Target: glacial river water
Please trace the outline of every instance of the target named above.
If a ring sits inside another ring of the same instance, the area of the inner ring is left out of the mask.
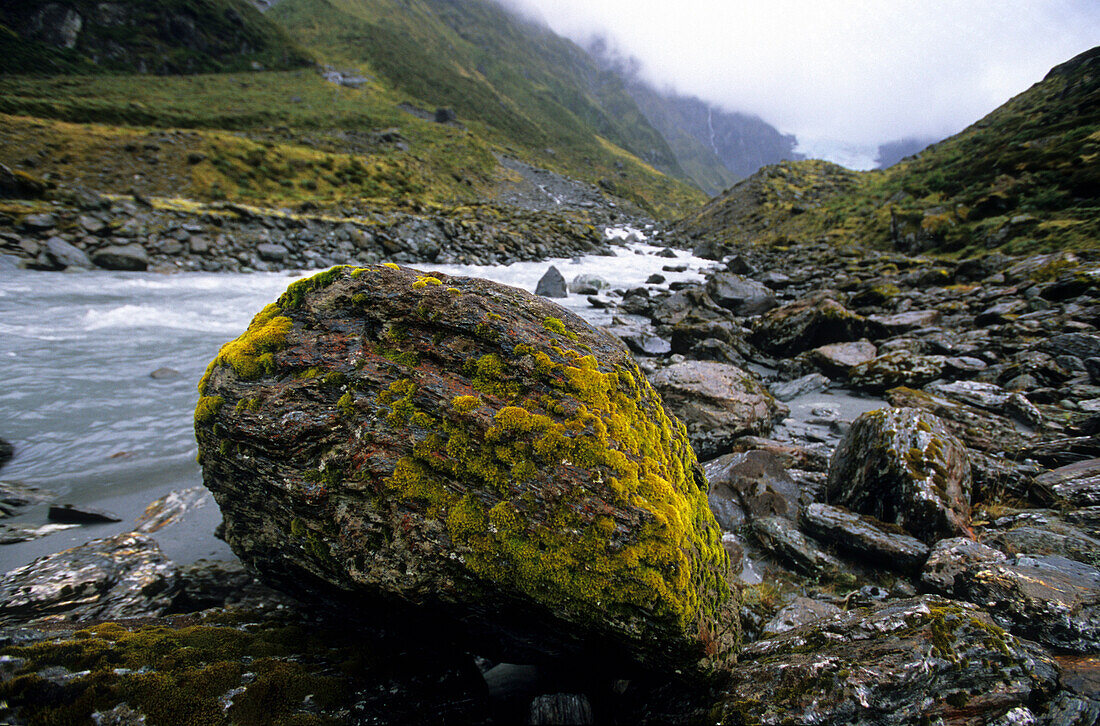
[[[222,344],[240,334],[257,311],[274,300],[299,273],[210,274],[194,273],[169,275],[101,272],[63,273],[2,271],[0,283],[0,436],[15,445],[15,457],[0,470],[0,480],[21,482],[56,492],[60,501],[106,509],[124,518],[123,524],[78,527],[29,542],[0,546],[0,573],[40,555],[130,529],[147,504],[171,491],[201,484],[192,425],[197,379]],[[702,279],[698,271],[712,263],[681,252],[678,260],[656,257],[657,250],[624,233],[631,245],[617,249],[617,256],[516,264],[506,267],[419,266],[428,270],[485,277],[532,291],[551,263],[570,281],[580,273],[599,275],[618,288],[641,286],[651,274],[662,273],[669,281]],[[210,535],[221,517],[209,495],[181,523],[162,530],[157,536],[169,557],[185,562],[202,557],[230,557],[228,548]],[[608,314],[590,307],[583,296],[572,295],[561,302],[597,325],[609,322]],[[46,507],[35,507],[9,522],[27,525],[46,524]],[[179,375],[153,379],[151,372],[168,367]],[[660,272],[665,265],[689,265],[682,273]]]

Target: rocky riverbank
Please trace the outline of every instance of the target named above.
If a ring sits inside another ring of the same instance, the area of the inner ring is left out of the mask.
[[[270,696],[272,672],[293,680],[296,663],[332,663],[324,623],[242,573],[229,578],[164,562],[138,534],[55,556],[4,577],[6,678],[2,687],[11,720],[67,709],[105,719],[129,710],[168,723],[150,690],[154,679],[190,689],[198,708],[224,707],[219,718],[248,723],[248,707],[311,723],[449,719],[482,723],[793,722],[888,724],[910,722],[1092,724],[1100,717],[1100,529],[1099,462],[1100,350],[1097,259],[1068,253],[1028,258],[993,256],[959,263],[829,246],[746,246],[717,263],[707,282],[607,290],[596,280],[574,280],[573,292],[615,312],[611,330],[625,342],[669,409],[681,419],[709,482],[709,506],[721,531],[745,642],[738,661],[718,683],[680,680],[660,667],[628,668],[625,659],[594,673],[568,657],[527,666],[490,661],[465,639],[434,636],[428,652],[410,643],[394,670],[319,667],[313,672],[345,681],[317,683],[280,701]],[[411,389],[340,405],[350,381],[333,378],[324,357],[339,341],[339,325],[320,342],[252,351],[313,374],[283,382],[306,393],[302,424],[379,405],[395,416],[433,415]],[[312,576],[298,579],[297,595],[328,590],[336,564],[324,552],[337,552],[355,579],[362,576],[351,539],[306,518],[302,510],[279,549]],[[430,337],[379,327],[371,367],[400,383],[435,359]],[[378,541],[385,550],[444,540],[450,518],[428,540],[412,535],[440,512],[405,480],[403,512],[417,516]],[[263,365],[247,396],[212,408],[210,423],[257,420],[229,438],[252,446],[270,396],[261,389]],[[447,394],[500,397],[512,379],[537,374],[518,363],[460,373],[488,388]],[[192,662],[170,655],[199,636],[222,639],[227,621],[237,627],[240,657],[196,654]],[[443,276],[413,275],[409,306],[424,295],[477,297]],[[302,495],[347,485],[346,471],[323,456],[316,476],[303,478]],[[451,615],[485,617],[480,604],[434,584],[423,595],[447,594]],[[543,332],[564,352],[581,334],[565,314]],[[448,687],[410,697],[407,712],[370,694],[411,692],[432,678]],[[503,310],[470,339],[487,346],[510,326]],[[537,650],[554,642],[545,632],[509,618],[510,638],[526,632]],[[96,628],[77,638],[72,630],[95,618],[154,617]],[[364,624],[359,633],[383,659],[391,642]],[[308,308],[322,318],[355,302],[353,294]],[[175,644],[156,654],[136,649],[155,633]],[[91,556],[103,574],[77,581],[71,574]],[[269,642],[283,627],[317,636],[312,640]],[[516,525],[498,512],[492,523],[504,544]],[[206,607],[214,609],[190,621],[163,617]],[[357,537],[379,526],[373,519],[353,528]],[[393,447],[373,437],[376,456]],[[82,642],[98,656],[71,649]],[[432,460],[423,445],[413,455]]]
[[[606,249],[602,228],[613,223],[625,223],[630,219],[605,197],[554,185],[554,193],[568,195],[556,209],[542,209],[554,199],[533,183],[513,190],[506,205],[486,204],[414,211],[395,209],[264,209],[229,203],[203,204],[137,195],[105,195],[74,188],[53,189],[43,199],[0,202],[0,267],[45,270],[98,269],[167,272],[195,271],[236,272],[326,268],[335,264],[370,264],[379,262],[500,265],[516,261],[593,254]],[[558,178],[546,172],[545,187]]]

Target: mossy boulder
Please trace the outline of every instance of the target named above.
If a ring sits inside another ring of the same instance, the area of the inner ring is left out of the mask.
[[[930,545],[944,537],[967,536],[973,538],[970,525],[971,470],[966,448],[935,416],[914,408],[891,408],[868,412],[857,418],[838,446],[830,465],[827,484],[827,497],[830,502],[902,527],[915,537]]]
[[[619,340],[546,300],[492,282],[387,266],[341,267],[295,283],[236,340],[226,345],[203,378],[195,420],[204,480],[223,510],[226,538],[236,553],[270,583],[302,598],[340,602],[354,614],[400,611],[423,627],[476,642],[476,650],[520,662],[543,661],[564,655],[653,669],[712,669],[728,661],[739,638],[735,604],[726,580],[729,564],[707,502],[707,483],[681,423],[671,416]]]

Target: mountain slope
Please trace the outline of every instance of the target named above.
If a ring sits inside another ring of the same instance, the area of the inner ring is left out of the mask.
[[[285,33],[245,0],[158,0],[154,3],[135,0],[43,2],[39,0],[1,0],[0,5],[0,72],[45,75],[60,73],[134,72],[164,74],[220,72],[246,70],[258,67],[277,69],[300,67],[311,63],[307,54],[290,42]]]
[[[737,186],[679,224],[683,232],[716,250],[744,239],[744,231],[731,226],[750,217],[759,231],[753,238],[765,242],[824,237],[835,241],[893,247],[906,252],[932,251],[974,254],[997,247],[1011,253],[1100,247],[1100,48],[1095,48],[1053,69],[1044,79],[955,136],[930,147],[916,157],[883,170],[852,175],[849,183],[832,183],[807,161],[788,166],[796,187],[815,186],[813,201],[770,204],[753,200],[746,191],[761,181]]]

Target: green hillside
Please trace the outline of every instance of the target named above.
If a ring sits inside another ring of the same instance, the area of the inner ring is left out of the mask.
[[[841,243],[868,244],[911,252],[929,251],[967,255],[998,248],[1010,253],[1100,248],[1100,48],[1095,48],[1057,67],[1042,80],[962,132],[884,171],[852,173],[822,162],[789,162],[759,171],[681,222],[680,231],[717,251],[729,245],[752,240],[782,244],[792,240],[826,238]]]
[[[62,73],[142,73],[167,74],[241,71],[256,68],[279,69],[299,67],[310,63],[309,55],[291,42],[284,31],[266,18],[248,0],[115,0],[106,3],[93,0],[66,0],[62,2],[3,0],[0,4],[0,73],[47,75]]]
[[[665,140],[647,123],[615,74],[604,72],[578,47],[484,0],[394,2],[390,0],[286,0],[263,16],[242,0],[174,0],[164,3],[14,3],[0,2],[6,27],[0,37],[26,58],[0,75],[1,164],[106,191],[174,192],[200,201],[237,200],[261,205],[362,203],[451,206],[491,200],[516,179],[496,158],[506,155],[599,186],[609,195],[656,216],[674,216],[705,201],[701,191],[663,172],[682,175]],[[81,45],[111,33],[126,50],[128,70]],[[177,154],[145,155],[132,136],[155,136],[176,129]],[[212,52],[195,60],[190,27],[216,38],[230,38],[241,53],[226,55],[212,38],[198,44]],[[266,45],[233,35],[221,26],[238,20],[279,40]],[[127,19],[146,18],[145,30],[103,20],[104,6],[124,8]],[[269,53],[282,53],[291,69],[279,72]],[[189,18],[181,32],[157,30],[181,18]],[[434,111],[443,106],[455,114],[436,124]],[[32,21],[44,12],[50,21],[49,34]],[[73,12],[81,16],[75,42],[70,44]],[[320,65],[294,69],[307,55]],[[213,13],[209,23],[190,21]]]

